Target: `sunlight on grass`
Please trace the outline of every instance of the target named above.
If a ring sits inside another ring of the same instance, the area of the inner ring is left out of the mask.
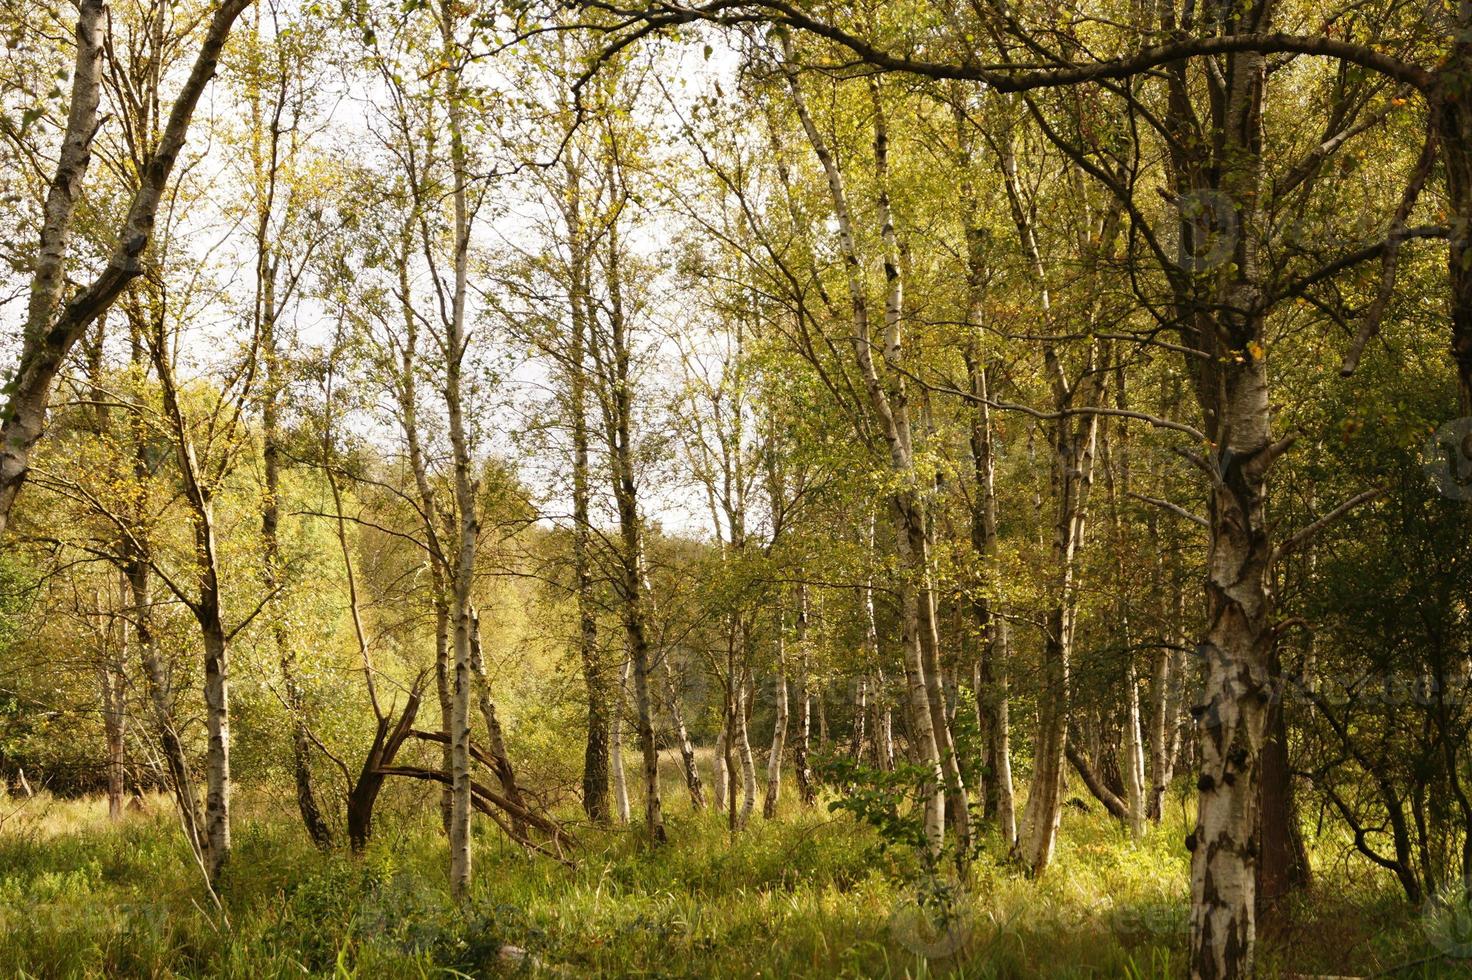
[[[445,889],[445,847],[432,817],[392,829],[361,859],[313,850],[294,819],[264,811],[240,820],[221,913],[213,911],[163,798],[114,826],[97,802],[37,798],[0,831],[0,960],[19,976],[425,977],[526,972],[570,976],[1172,977],[1181,974],[1187,927],[1186,862],[1180,812],[1137,843],[1100,812],[1066,815],[1055,869],[1036,882],[1019,875],[992,841],[973,870],[963,908],[950,933],[922,934],[906,919],[902,856],[878,853],[873,837],[850,819],[789,804],[779,822],[756,821],[732,843],[720,815],[690,813],[683,801],[671,802],[671,846],[647,853],[634,831],[582,829],[584,845],[576,871],[527,856],[490,833],[479,838],[475,889],[464,910],[455,910]],[[1372,973],[1428,954],[1414,915],[1390,894],[1347,880],[1322,880],[1312,899],[1291,910],[1292,923],[1263,943],[1263,976],[1293,972]],[[1400,976],[1436,976],[1446,964],[1426,963]]]

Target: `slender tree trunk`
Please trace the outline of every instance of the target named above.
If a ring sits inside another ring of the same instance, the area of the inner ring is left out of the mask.
[[[729,764],[727,748],[727,732],[729,711],[723,717],[723,722],[713,749],[713,785],[715,789],[714,807],[718,814],[726,814],[728,807],[729,781]]]
[[[91,143],[98,126],[106,9],[104,0],[80,0],[75,34],[76,46],[67,123],[42,213],[42,224],[31,281],[20,368],[15,380],[21,382],[28,361],[46,360],[53,363],[37,365],[40,375],[26,391],[18,383],[5,389],[9,397],[0,419],[0,535],[5,531],[9,511],[28,469],[29,451],[41,435],[52,378],[67,350],[47,351],[47,340],[65,284],[66,262],[74,211],[91,157]]]
[[[400,233],[395,258],[400,309],[404,331],[399,357],[396,390],[400,423],[415,484],[428,553],[430,576],[430,599],[435,621],[435,681],[441,734],[445,736],[441,744],[441,768],[448,778],[440,784],[441,825],[448,838],[450,832],[453,806],[453,768],[450,720],[453,713],[451,682],[451,634],[448,579],[450,575],[449,560],[441,533],[442,513],[429,480],[428,468],[421,439],[418,406],[417,373],[420,369],[419,320],[413,305],[409,262],[413,244],[413,224],[406,222]]]
[[[781,768],[785,745],[789,714],[784,635],[785,626],[782,605],[779,598],[777,606],[777,661],[778,671],[774,685],[774,721],[772,741],[767,760],[767,782],[763,808],[763,817],[770,820],[776,817],[781,787]],[[861,722],[856,730],[858,742],[862,737]],[[855,718],[862,719],[862,707]]]
[[[798,648],[799,666],[797,702],[797,721],[793,741],[794,771],[801,803],[805,806],[812,806],[816,800],[816,787],[810,763],[811,706],[810,673],[811,665],[808,632],[808,606],[806,585],[800,582],[797,587],[797,613],[795,627],[795,640]]]
[[[895,765],[895,755],[893,733],[893,718],[890,702],[887,680],[882,668],[877,668],[875,673],[874,696],[871,701],[874,718],[876,766],[883,772],[892,772]]]
[[[98,671],[101,690],[102,715],[107,753],[106,771],[109,819],[115,822],[122,818],[124,810],[126,759],[125,737],[126,731],[126,677],[121,668],[121,662],[115,664],[109,659],[99,666]]]
[[[573,551],[578,624],[578,653],[583,672],[587,705],[587,725],[582,786],[584,811],[595,824],[609,821],[610,753],[610,697],[609,666],[603,662],[597,643],[596,603],[593,591],[592,558],[592,528],[589,515],[590,493],[588,403],[587,338],[590,321],[589,247],[582,210],[583,176],[579,168],[578,155],[569,148],[563,154],[564,210],[568,239],[568,299],[571,334],[567,357],[568,395],[572,434]],[[559,55],[565,58],[563,35],[559,34]]]
[[[1275,651],[1271,656],[1269,674],[1272,682],[1273,700],[1269,708],[1261,754],[1260,788],[1257,835],[1260,845],[1257,867],[1256,895],[1259,918],[1268,918],[1284,898],[1296,891],[1307,889],[1311,883],[1311,869],[1298,818],[1288,746],[1288,730],[1283,693],[1284,688],[1277,656]]]
[[[1129,600],[1125,585],[1130,579],[1126,561],[1127,543],[1122,512],[1123,498],[1130,493],[1131,481],[1129,430],[1121,417],[1115,426],[1105,430],[1109,505],[1116,578],[1115,614],[1117,635],[1124,657],[1125,712],[1121,749],[1123,785],[1128,812],[1126,819],[1131,834],[1136,840],[1144,836],[1147,819],[1145,760],[1140,697]],[[1121,412],[1129,409],[1124,367],[1116,363],[1113,368],[1115,377],[1114,394],[1115,408]]]
[[[207,732],[207,775],[205,821],[207,868],[212,885],[217,885],[231,851],[231,833],[230,818],[232,789],[230,753],[228,648],[224,631],[215,612],[204,624],[205,676],[205,693]]]
[[[1125,729],[1123,733],[1123,756],[1126,799],[1129,813],[1128,820],[1131,834],[1136,838],[1143,837],[1147,820],[1144,763],[1144,749],[1141,727],[1141,718],[1138,682],[1132,655],[1127,653],[1125,676],[1126,696]]]
[[[742,803],[737,822],[738,829],[743,829],[748,825],[751,815],[754,811],[757,792],[757,782],[755,762],[749,736],[748,719],[748,681],[743,670],[743,676],[737,687],[737,699],[735,715],[736,731],[736,740],[739,751],[742,782]]]
[[[651,691],[651,646],[648,634],[648,610],[642,575],[643,535],[639,514],[633,439],[633,400],[630,340],[624,314],[621,269],[623,259],[621,238],[615,225],[605,229],[606,274],[609,296],[610,369],[607,425],[612,468],[612,481],[620,531],[619,588],[633,677],[636,713],[645,788],[645,828],[651,842],[661,845],[666,839],[658,774],[658,754],[653,722],[653,701]],[[614,161],[611,156],[605,161],[609,187],[616,186]]]
[[[263,356],[264,384],[262,411],[263,474],[264,490],[261,524],[264,557],[263,584],[269,592],[280,588],[281,559],[279,536],[281,487],[280,482],[281,435],[278,420],[281,383],[276,333],[277,319],[273,268],[266,239],[266,214],[261,215],[257,228],[258,256],[257,264],[259,333]],[[283,699],[292,721],[292,764],[299,812],[311,841],[321,849],[331,848],[332,833],[319,808],[312,783],[311,750],[302,689],[297,676],[295,648],[282,618],[276,617],[271,630],[277,650],[283,685]]]
[[[285,384],[281,374],[277,281],[281,263],[273,240],[271,223],[280,175],[280,102],[269,126],[263,118],[261,86],[253,76],[247,83],[251,128],[252,189],[256,211],[254,228],[255,264],[254,328],[259,340],[262,381],[261,420],[263,483],[261,530],[263,549],[262,583],[268,593],[280,591],[283,566],[279,536],[281,489],[280,473],[282,449],[279,423],[280,399]],[[302,689],[296,673],[296,653],[284,617],[275,617],[271,627],[282,678],[283,700],[291,719],[292,764],[299,811],[308,836],[322,850],[332,845],[332,833],[319,808],[312,783],[311,748]],[[249,37],[254,54],[261,35],[261,9],[258,5]]]
[[[463,414],[462,370],[467,347],[466,318],[470,226],[467,152],[465,147],[460,85],[460,50],[454,27],[464,11],[446,0],[439,9],[439,27],[447,65],[445,103],[453,184],[451,195],[453,214],[453,285],[445,338],[445,400],[453,463],[454,489],[458,537],[454,569],[451,577],[453,644],[450,716],[451,770],[450,885],[457,902],[466,899],[472,876],[472,781],[470,747],[470,703],[472,684],[472,594],[479,532],[477,488]]]
[[[1051,861],[1061,812],[1065,754],[1071,702],[1070,673],[1076,612],[1077,556],[1084,534],[1088,488],[1091,478],[1098,417],[1089,413],[1076,425],[1065,416],[1056,423],[1054,479],[1057,504],[1053,549],[1055,575],[1054,604],[1047,617],[1042,663],[1038,729],[1034,744],[1034,772],[1017,845],[1019,856],[1032,873],[1041,873]],[[1066,407],[1072,394],[1060,395],[1060,403]]]
[[[858,762],[863,758],[867,739],[867,720],[869,712],[868,681],[867,674],[857,677],[854,701],[852,707],[853,713],[850,742],[849,756],[852,761]]]
[[[913,531],[923,540],[925,523],[914,472],[907,404],[902,378],[885,387],[872,358],[868,307],[853,223],[841,172],[807,107],[789,49],[786,53],[786,75],[795,110],[826,176],[847,267],[853,324],[852,345],[871,407],[889,448],[890,467],[905,484],[891,495],[890,508],[902,570],[898,583],[911,743],[931,777],[924,789],[926,837],[932,853],[938,853],[943,845],[947,789],[951,788],[935,724],[930,692],[921,637],[920,591],[925,582],[924,551],[912,547]],[[884,347],[886,359],[899,356],[899,267],[886,247],[886,326]],[[887,240],[893,236],[885,195],[881,192],[888,229]],[[876,150],[882,139],[882,130],[876,130]]]
[[[1151,781],[1147,812],[1150,819],[1158,824],[1163,815],[1164,801],[1171,775],[1168,760],[1168,730],[1173,720],[1172,705],[1170,700],[1172,652],[1162,647],[1154,652],[1152,659],[1149,720],[1150,732],[1150,771]]]
[[[979,729],[985,734],[984,812],[995,815],[1005,845],[1015,846],[1017,835],[1014,793],[1010,760],[1010,706],[1009,701],[1010,625],[993,595],[1000,592],[1001,583],[996,571],[999,536],[988,371],[974,351],[969,351],[966,360],[974,398],[971,443],[976,489],[971,531],[973,549],[982,565],[982,580],[970,606],[981,644],[981,652],[975,664],[975,690]],[[980,315],[979,296],[972,315]],[[970,233],[979,238],[979,230]]]
[[[658,775],[658,754],[653,724],[650,649],[646,628],[645,610],[646,604],[638,569],[638,556],[643,544],[636,503],[632,455],[627,422],[628,404],[620,412],[621,423],[616,466],[617,497],[624,555],[622,559],[625,628],[632,667],[638,735],[642,761],[645,796],[645,829],[651,841],[657,844],[666,840]]]
[[[190,765],[173,717],[173,693],[170,674],[157,649],[152,628],[152,572],[146,526],[137,512],[130,514],[129,533],[124,536],[122,553],[131,611],[131,626],[169,782],[184,834],[194,856],[203,869],[205,860],[203,824],[190,772]],[[140,406],[129,412],[129,438],[133,455],[133,478],[137,486],[146,487],[150,472],[146,446],[151,430]],[[128,307],[132,371],[141,384],[148,370],[144,338],[145,326],[140,310]]]
[[[621,669],[618,689],[612,721],[610,754],[612,766],[615,816],[619,823],[626,824],[632,819],[623,756],[623,736],[625,728],[627,693],[631,663],[627,658]]]
[[[200,466],[190,428],[182,409],[161,315],[157,316],[152,358],[159,381],[165,414],[171,425],[174,447],[193,534],[197,595],[187,601],[202,638],[207,741],[206,758],[206,793],[201,852],[210,886],[217,887],[231,851],[231,816],[230,719],[228,637],[223,620],[223,599],[214,515],[214,488]]]
[[[573,297],[573,330],[570,396],[573,427],[573,545],[577,600],[579,658],[583,668],[587,702],[587,730],[583,779],[583,804],[588,817],[597,823],[609,821],[609,685],[598,647],[591,558],[591,529],[589,511],[589,439],[586,409],[585,335],[586,331],[585,297]],[[575,246],[574,277],[579,290],[583,289],[586,261],[581,250],[580,230],[573,234],[579,241]],[[569,178],[575,194],[578,182]],[[572,214],[578,214],[575,195]]]
[[[670,716],[677,747],[680,753],[684,777],[691,799],[693,812],[700,812],[705,806],[704,789],[696,762],[694,746],[686,724],[682,707],[678,681],[671,662],[670,649],[664,647],[657,654],[661,669],[666,707]],[[651,622],[657,622],[658,612],[651,583],[641,563],[641,579],[648,602]]]
[[[882,772],[891,772],[894,767],[894,752],[891,698],[880,656],[872,577],[866,577],[861,596],[864,615],[865,648],[874,670],[874,682],[872,686],[871,702],[875,763]],[[872,516],[868,524],[868,547],[873,551],[874,523]]]
[[[188,760],[173,717],[173,696],[168,671],[158,653],[150,626],[152,604],[149,567],[141,557],[133,556],[126,566],[132,603],[134,633],[170,786],[187,842],[202,868],[205,860],[204,822],[198,808]]]

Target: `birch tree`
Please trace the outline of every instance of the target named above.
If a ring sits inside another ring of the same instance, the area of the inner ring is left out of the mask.
[[[222,0],[208,20],[191,66],[166,119],[160,117],[140,150],[127,211],[117,225],[116,243],[103,268],[74,295],[63,299],[74,213],[83,189],[97,127],[103,75],[103,38],[105,5],[98,0],[79,3],[72,87],[66,126],[47,197],[30,289],[19,360],[5,387],[6,403],[0,418],[0,533],[4,532],[11,508],[29,469],[30,451],[42,434],[54,379],[65,358],[87,329],[145,269],[144,255],[152,236],[160,203],[182,149],[198,102],[214,74],[231,29],[250,0]],[[155,105],[162,100],[162,72],[153,72],[152,90],[141,94],[140,102]],[[167,3],[155,3],[151,17],[161,35],[169,12]],[[165,56],[161,36],[151,55],[161,67]]]

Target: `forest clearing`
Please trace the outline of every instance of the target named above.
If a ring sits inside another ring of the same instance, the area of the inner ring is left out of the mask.
[[[497,873],[479,876],[464,908],[457,908],[443,879],[443,836],[411,797],[394,803],[380,840],[360,859],[315,851],[290,816],[290,799],[250,800],[232,861],[240,880],[223,890],[223,913],[198,904],[198,887],[166,798],[155,797],[146,812],[109,823],[104,801],[35,803],[9,820],[0,848],[6,871],[0,959],[21,976],[424,977],[449,976],[858,977],[1174,977],[1182,974],[1187,931],[1186,856],[1177,839],[1186,826],[1177,813],[1146,841],[1131,841],[1102,809],[1068,811],[1060,828],[1059,859],[1070,871],[1033,882],[1009,869],[999,840],[991,840],[951,924],[911,917],[904,858],[877,855],[875,836],[851,821],[796,807],[731,842],[718,815],[671,806],[669,847],[650,853],[624,833],[592,833],[577,871],[531,857],[490,833],[479,836],[480,855]],[[1460,968],[1442,955],[1461,927],[1454,921],[1425,917],[1365,872],[1330,868],[1313,901],[1296,904],[1264,939],[1259,968],[1264,975],[1458,976]],[[677,757],[665,758],[665,791],[681,789]]]
[[[0,0],[0,805],[0,972],[25,977],[495,976],[1441,977],[1472,972],[1472,0]]]

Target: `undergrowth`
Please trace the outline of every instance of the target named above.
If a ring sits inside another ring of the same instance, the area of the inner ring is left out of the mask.
[[[38,801],[0,829],[0,972],[21,977],[438,977],[499,975],[690,977],[1174,977],[1182,975],[1187,926],[1184,814],[1132,842],[1104,814],[1068,811],[1054,864],[1043,878],[1029,881],[1008,864],[997,840],[984,841],[951,917],[940,925],[914,913],[914,868],[850,815],[788,805],[777,822],[755,819],[734,841],[717,815],[674,811],[669,818],[669,846],[650,852],[636,830],[577,829],[582,842],[575,870],[515,850],[491,831],[477,838],[475,889],[463,908],[453,906],[446,889],[446,848],[433,818],[388,823],[362,858],[313,850],[290,812],[261,808],[237,816],[235,849],[215,907],[161,798],[151,811],[111,826],[95,802]],[[1424,927],[1423,917],[1372,876],[1353,877],[1345,864],[1325,860],[1314,891],[1278,916],[1261,942],[1261,975],[1466,976],[1466,964],[1448,958]]]

